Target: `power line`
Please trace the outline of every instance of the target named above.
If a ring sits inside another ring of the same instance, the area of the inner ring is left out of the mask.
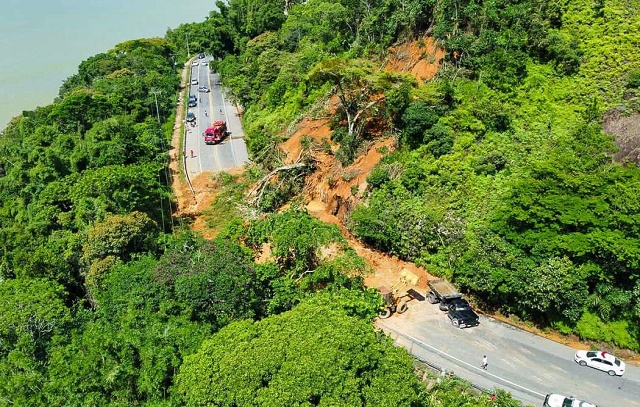
[[[162,93],[161,91],[157,90],[151,90],[150,93],[154,94],[156,109],[158,123],[161,127],[161,122],[159,112],[157,95]]]

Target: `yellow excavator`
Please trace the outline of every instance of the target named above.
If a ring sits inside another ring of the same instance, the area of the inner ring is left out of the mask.
[[[379,318],[388,318],[394,313],[400,314],[406,311],[408,308],[407,302],[413,299],[410,288],[416,286],[419,279],[418,276],[406,269],[402,269],[400,277],[390,288],[382,286],[378,289],[383,298],[385,304],[384,309],[380,311]]]

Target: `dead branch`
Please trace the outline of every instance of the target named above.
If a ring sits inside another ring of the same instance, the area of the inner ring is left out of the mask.
[[[308,269],[299,275],[297,279],[294,281],[297,282],[299,281],[307,274],[313,273],[316,270],[310,270]]]
[[[296,163],[276,168],[260,180],[256,185],[247,195],[248,197],[255,196],[250,202],[255,205],[259,203],[263,194],[265,188],[268,182],[273,176],[282,171],[287,171],[300,168],[306,167],[308,165],[305,163]]]

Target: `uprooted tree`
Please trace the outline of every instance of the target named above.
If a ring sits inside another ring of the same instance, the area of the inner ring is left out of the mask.
[[[340,107],[346,116],[348,135],[357,138],[364,127],[361,124],[373,107],[385,100],[385,92],[392,88],[396,88],[405,83],[415,84],[414,78],[404,74],[389,72],[375,67],[370,60],[336,58],[321,62],[312,69],[307,77],[310,83],[319,85],[329,82],[333,84],[340,102]]]

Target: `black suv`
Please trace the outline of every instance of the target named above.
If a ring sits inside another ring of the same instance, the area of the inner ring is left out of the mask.
[[[203,59],[205,58],[205,54],[203,53],[199,53],[199,59]]]
[[[196,107],[197,105],[197,100],[196,96],[192,95],[189,96],[188,107]]]
[[[458,298],[450,301],[447,306],[447,314],[453,325],[459,328],[474,326],[479,325],[479,317],[473,310],[468,302],[464,299]]]
[[[196,117],[194,113],[190,112],[186,114],[186,121],[189,122],[194,122],[196,121]]]

